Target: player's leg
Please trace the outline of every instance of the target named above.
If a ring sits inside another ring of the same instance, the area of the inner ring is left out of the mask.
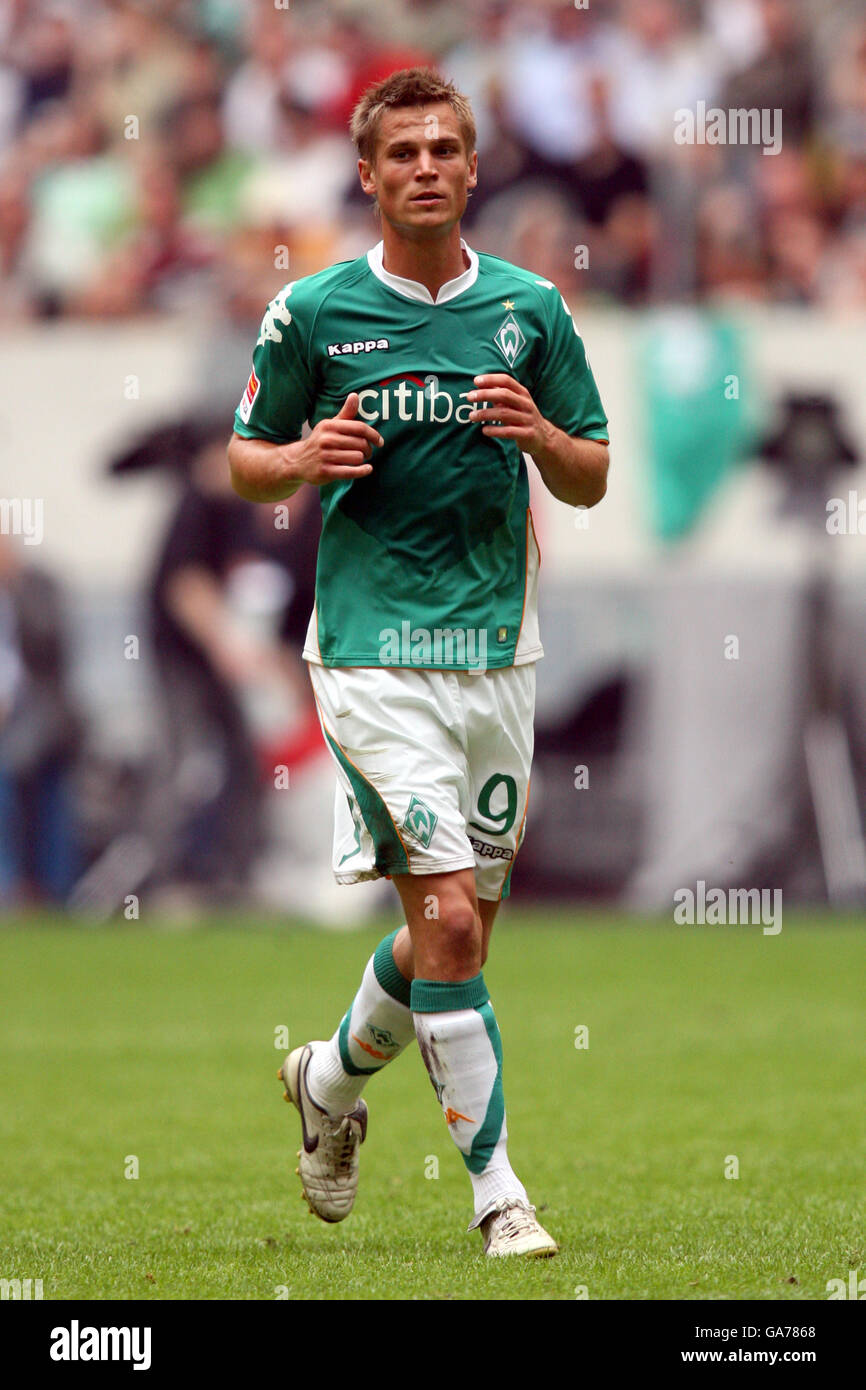
[[[403,929],[397,929],[382,939],[367,962],[357,992],[332,1037],[326,1042],[316,1044],[308,1073],[309,1090],[317,1103],[332,1114],[346,1114],[354,1109],[368,1080],[402,1052],[415,1038],[410,1002],[411,979],[404,976],[395,959],[394,942]]]
[[[398,970],[406,980],[411,982],[415,975],[414,952],[408,925],[404,925],[394,936],[392,944],[393,958]],[[481,919],[481,968],[486,963],[494,920],[499,907],[499,901],[478,899],[478,908]]]
[[[367,1110],[360,1093],[368,1080],[416,1039],[410,1003],[410,982],[400,974],[392,954],[395,930],[381,941],[367,963],[357,993],[333,1036],[327,1041],[314,1041],[294,1050],[279,1069],[287,1095],[302,1115],[303,1146],[298,1155],[304,1194],[312,1211],[330,1223],[344,1219],[351,1211],[357,1189],[360,1145],[366,1136]]]
[[[358,991],[333,1036],[326,1042],[316,1043],[306,1076],[309,1093],[316,1103],[333,1115],[347,1114],[355,1108],[367,1081],[416,1039],[410,1003],[411,982],[415,973],[414,951],[408,925],[385,936],[367,962]],[[466,881],[456,886],[461,874],[435,875],[435,883],[425,875],[418,878],[426,887],[418,893],[423,921],[434,912],[453,926],[459,921],[461,905],[467,904],[462,921],[472,924],[471,956],[466,957],[470,974],[476,974],[483,964],[498,902],[485,902],[469,908],[469,893],[473,891],[471,870],[465,870]],[[444,948],[442,931],[432,933],[439,959],[456,959],[456,942]],[[437,961],[422,957],[423,975],[439,978]],[[394,881],[398,885],[413,875],[401,875]],[[480,909],[480,932],[476,931],[476,911]]]
[[[448,729],[451,710],[441,681],[431,685],[425,672],[362,668],[313,669],[310,673],[326,741],[334,758],[338,780],[335,804],[334,873],[344,883],[405,872],[418,856],[444,869],[472,864],[472,852],[462,828],[457,788],[465,769]],[[280,1069],[287,1095],[300,1111],[304,1134],[299,1170],[308,1202],[324,1220],[339,1220],[349,1214],[357,1185],[358,1148],[366,1131],[366,1106],[360,1096],[367,1081],[415,1039],[408,980],[393,957],[394,931],[381,942],[366,965],[360,987],[331,1038],[295,1050]]]
[[[406,913],[414,973],[411,1001],[419,1047],[450,1132],[468,1170],[473,1189],[475,1216],[470,1228],[483,1227],[487,1253],[554,1254],[557,1246],[536,1221],[525,1190],[508,1160],[500,1033],[482,972],[482,963],[498,903],[477,900],[474,869],[441,875],[402,875],[394,878]]]

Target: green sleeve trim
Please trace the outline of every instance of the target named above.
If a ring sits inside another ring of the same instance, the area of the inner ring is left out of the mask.
[[[497,1065],[497,1072],[484,1120],[473,1140],[469,1154],[462,1154],[468,1171],[477,1175],[484,1171],[490,1160],[503,1129],[505,1115],[504,1094],[502,1079],[502,1051],[500,1034],[492,1007],[489,1001],[477,1009],[483,1018]]]
[[[355,1065],[351,1058],[348,1045],[349,1039],[349,1024],[351,1013],[351,1008],[345,1015],[341,1023],[338,1036],[338,1041],[341,1060],[344,1071],[350,1076],[367,1076],[376,1074],[381,1067],[362,1068]]]
[[[396,936],[402,928],[397,928],[380,942],[374,953],[373,960],[374,974],[380,986],[393,999],[408,1008],[411,1004],[411,993],[412,981],[406,979],[399,970],[393,958],[393,946]]]
[[[467,981],[456,983],[414,979],[411,986],[411,1007],[413,1012],[426,1013],[447,1012],[481,1007],[489,1001],[489,993],[484,982],[483,975],[480,971],[479,974]]]
[[[267,432],[260,428],[253,430],[241,420],[236,412],[233,424],[234,433],[243,438],[249,440],[261,439],[265,442],[281,444],[297,442],[301,437],[300,433],[292,438]]]

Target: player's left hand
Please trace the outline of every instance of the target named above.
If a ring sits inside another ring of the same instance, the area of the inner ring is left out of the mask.
[[[475,390],[466,394],[469,401],[485,401],[486,409],[474,409],[469,418],[473,422],[497,422],[484,424],[482,432],[488,436],[514,439],[522,451],[532,455],[543,450],[549,443],[554,428],[541,414],[526,387],[505,373],[491,373],[474,377]]]

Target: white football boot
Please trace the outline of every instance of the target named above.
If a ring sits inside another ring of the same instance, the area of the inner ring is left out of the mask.
[[[535,1207],[512,1199],[502,1199],[493,1210],[479,1223],[484,1242],[484,1255],[491,1257],[509,1256],[513,1255],[536,1258],[549,1257],[558,1254],[558,1245],[535,1218]]]
[[[362,1099],[347,1116],[331,1117],[311,1098],[306,1080],[314,1043],[307,1043],[287,1056],[277,1075],[285,1087],[285,1098],[294,1104],[301,1116],[303,1141],[302,1149],[298,1151],[299,1166],[296,1170],[302,1180],[303,1194],[311,1211],[330,1224],[342,1221],[350,1214],[357,1192],[360,1144],[365,1140],[367,1125],[367,1105]]]

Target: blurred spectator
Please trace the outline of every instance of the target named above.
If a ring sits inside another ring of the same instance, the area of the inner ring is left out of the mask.
[[[82,314],[105,316],[168,310],[207,301],[211,287],[206,274],[219,256],[218,241],[183,221],[180,183],[170,158],[151,149],[143,152],[136,170],[138,181],[135,206],[136,225],[115,253],[102,266],[76,297],[74,307]]]
[[[0,175],[0,321],[28,318],[35,310],[32,280],[25,265],[23,256],[30,218],[30,205],[27,179],[21,171],[10,169]]]
[[[597,6],[579,10],[564,0],[557,0],[538,10],[514,10],[515,21],[503,50],[502,93],[508,125],[519,132],[532,149],[549,161],[566,161],[579,158],[591,147],[596,131],[587,93],[590,73],[604,66],[611,36],[597,19]]]
[[[151,642],[158,680],[163,726],[163,752],[144,818],[145,832],[154,849],[153,880],[160,884],[192,881],[217,893],[239,888],[248,874],[259,838],[260,787],[255,752],[238,690],[274,657],[270,648],[247,637],[231,619],[225,591],[234,564],[254,551],[252,508],[231,491],[225,460],[225,428],[222,420],[209,428],[192,428],[183,439],[178,459],[182,472],[182,490],[166,533],[150,586]]]
[[[219,105],[215,99],[206,96],[181,100],[164,116],[162,133],[180,186],[183,215],[192,224],[217,234],[224,233],[238,223],[242,189],[251,172],[252,162],[248,154],[227,148]]]
[[[290,28],[287,11],[255,9],[250,15],[245,35],[247,55],[227,82],[223,102],[223,118],[227,143],[235,149],[251,151],[255,156],[265,154],[277,146],[280,121],[280,100],[283,89],[284,74],[290,51]]]
[[[180,492],[162,543],[148,591],[150,643],[158,687],[160,719],[160,749],[142,805],[133,855],[127,855],[125,892],[136,891],[131,864],[149,890],[185,890],[214,902],[238,893],[246,884],[263,841],[262,811],[265,788],[260,767],[267,745],[291,751],[294,737],[309,742],[312,702],[299,651],[311,610],[319,520],[318,506],[293,505],[293,526],[276,524],[275,508],[258,508],[240,499],[231,489],[225,455],[226,431],[222,412],[206,420],[189,420],[154,431],[111,466],[116,475],[166,465],[180,476]],[[115,864],[118,856],[109,849],[89,873],[80,898],[83,905],[109,910],[116,905]]]
[[[43,104],[62,99],[70,94],[74,71],[75,50],[72,28],[68,16],[58,9],[36,10],[27,15],[19,32],[11,37],[7,52],[22,79],[20,94],[20,116],[25,121],[31,118]]]
[[[192,63],[191,36],[172,24],[164,11],[169,8],[158,4],[150,6],[118,0],[116,4],[101,7],[92,29],[87,27],[88,41],[79,40],[79,61],[83,74],[94,87],[102,119],[116,141],[122,138],[125,123],[130,116],[136,117],[143,138],[156,131],[169,113],[182,98],[194,100],[199,94],[190,80]]]
[[[674,112],[681,108],[694,108],[699,98],[712,105],[720,88],[722,73],[721,56],[707,35],[690,23],[689,9],[673,0],[623,0],[620,23],[605,55],[605,68],[610,86],[610,124],[614,140],[626,149],[645,155],[652,153],[670,160],[675,150],[672,139]],[[595,118],[601,114],[596,102]]]
[[[79,743],[79,722],[67,685],[66,637],[60,588],[51,576],[22,560],[6,537],[0,534],[0,903],[39,901],[64,902],[78,873],[78,852],[69,786],[72,763]]]
[[[783,141],[801,145],[812,130],[816,113],[816,93],[810,45],[805,29],[801,0],[760,0],[759,10],[763,33],[763,46],[757,57],[740,71],[731,76],[723,91],[720,104],[724,108],[755,108],[782,111]]]
[[[830,138],[838,143],[842,150],[854,157],[866,158],[866,20],[852,27],[846,38],[846,43],[837,58],[830,76],[828,131]]]
[[[603,226],[619,199],[629,197],[645,198],[648,193],[648,173],[646,163],[618,143],[611,124],[608,80],[603,74],[596,74],[589,80],[588,94],[595,121],[595,138],[588,151],[565,172],[572,182],[586,220],[594,227]]]
[[[462,34],[458,42],[444,56],[441,63],[442,71],[469,99],[475,118],[479,156],[485,157],[504,125],[502,114],[502,56],[508,33],[509,7],[507,0],[482,0],[475,15],[475,23]]]
[[[345,135],[322,131],[313,110],[280,90],[277,102],[276,138],[273,150],[250,176],[243,191],[244,221],[257,225],[273,221],[302,230],[318,227],[332,228],[337,225],[343,200],[351,182],[357,181],[356,160],[351,144]]]
[[[43,130],[33,129],[37,141],[44,132],[45,142],[41,149],[36,143],[37,158],[45,158],[31,185],[33,214],[23,257],[44,313],[64,312],[80,287],[95,274],[132,220],[134,185],[132,166],[109,148],[107,135],[91,105],[67,105],[45,111]]]

